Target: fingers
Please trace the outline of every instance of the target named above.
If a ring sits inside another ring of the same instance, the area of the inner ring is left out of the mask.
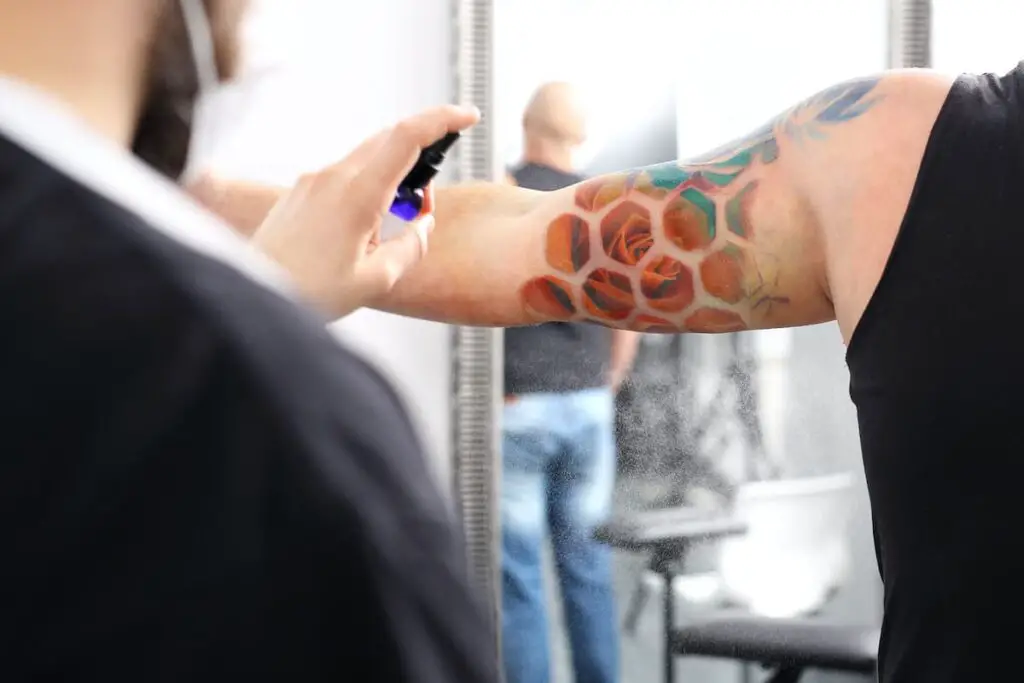
[[[385,143],[352,183],[353,194],[373,203],[365,208],[376,213],[381,210],[405,175],[412,167],[423,148],[437,141],[449,132],[459,132],[475,124],[480,118],[476,109],[450,105],[429,110],[404,120],[392,128]]]
[[[402,234],[378,245],[365,259],[360,268],[359,278],[363,281],[359,284],[367,289],[370,296],[377,296],[388,292],[402,276],[426,254],[429,233],[433,230],[434,220],[432,216],[427,215],[412,222]]]
[[[265,218],[255,242],[294,274],[305,290],[312,292],[337,292],[337,301],[331,304],[334,313],[351,311],[386,293],[427,251],[427,235],[433,226],[434,197],[430,188],[426,190],[425,212],[397,236],[383,242],[376,240],[382,213],[393,199],[398,184],[414,163],[423,148],[433,143],[450,131],[461,131],[474,124],[480,118],[475,109],[448,106],[434,109],[408,119],[365,140],[342,161],[319,172],[302,178]]]
[[[437,141],[450,132],[460,132],[477,123],[479,119],[479,113],[475,108],[448,105],[427,110],[415,116],[402,120],[392,128],[387,145],[371,164],[377,166],[385,174],[400,176],[408,172],[421,150]]]

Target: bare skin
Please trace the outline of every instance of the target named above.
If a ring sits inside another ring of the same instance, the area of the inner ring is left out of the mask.
[[[907,206],[929,133],[954,79],[927,70],[903,70],[842,83],[806,99],[747,136],[699,158],[607,175],[555,192],[536,192],[504,184],[477,183],[437,189],[434,205],[436,226],[431,236],[429,254],[402,277],[388,294],[367,304],[392,312],[451,323],[490,326],[516,326],[556,320],[586,320],[616,328],[652,332],[718,332],[804,325],[837,320],[847,344],[879,280]],[[194,191],[244,233],[252,233],[281,194],[281,189],[209,182]]]
[[[899,71],[840,84],[806,100],[751,135],[699,159],[604,176],[561,191],[542,193],[501,185],[479,184],[440,189],[436,197],[436,222],[429,253],[375,307],[412,316],[462,324],[513,326],[556,320],[587,320],[613,327],[652,332],[717,332],[804,325],[837,320],[848,343],[881,275],[906,208],[931,127],[954,79],[923,70]]]

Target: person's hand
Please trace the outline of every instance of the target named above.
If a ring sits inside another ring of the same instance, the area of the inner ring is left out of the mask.
[[[379,231],[383,214],[388,210],[399,184],[416,161],[422,149],[452,131],[462,131],[479,121],[477,110],[445,105],[408,118],[368,139],[342,161],[317,173],[305,176],[277,202],[253,236],[253,244],[286,269],[306,296],[333,318],[340,318],[386,294],[405,271],[422,257],[427,247],[427,235],[432,228],[432,196],[428,196],[422,215],[402,234],[382,242]]]
[[[610,370],[608,374],[609,385],[616,394],[620,391],[624,382],[628,380],[639,346],[640,334],[630,331],[617,329],[612,331],[612,341]]]
[[[609,374],[609,385],[613,393],[618,395],[626,379],[628,373],[624,372],[614,372]]]

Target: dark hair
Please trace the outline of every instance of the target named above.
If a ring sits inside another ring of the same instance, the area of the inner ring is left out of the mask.
[[[165,0],[160,8],[151,45],[145,91],[139,118],[132,144],[133,153],[157,171],[175,180],[180,177],[186,165],[192,133],[195,103],[199,93],[199,86],[195,59],[178,0]],[[230,77],[235,69],[236,31],[245,3],[238,0],[202,0],[213,32],[218,72],[222,78]]]

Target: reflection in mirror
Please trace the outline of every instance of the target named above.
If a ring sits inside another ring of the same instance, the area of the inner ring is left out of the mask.
[[[761,674],[734,662],[666,658],[667,626],[698,625],[725,613],[775,617],[825,617],[856,624],[878,623],[880,597],[855,419],[836,325],[725,336],[634,335],[584,325],[550,324],[506,331],[501,483],[503,656],[507,683],[657,681],[669,676],[709,683],[754,679]],[[513,184],[550,191],[596,174],[694,156],[749,132],[803,97],[829,84],[884,68],[887,51],[885,0],[677,2],[666,0],[521,0],[494,4],[496,146]],[[587,250],[569,221],[564,259],[580,259]],[[628,252],[630,233],[624,228],[619,237]]]

